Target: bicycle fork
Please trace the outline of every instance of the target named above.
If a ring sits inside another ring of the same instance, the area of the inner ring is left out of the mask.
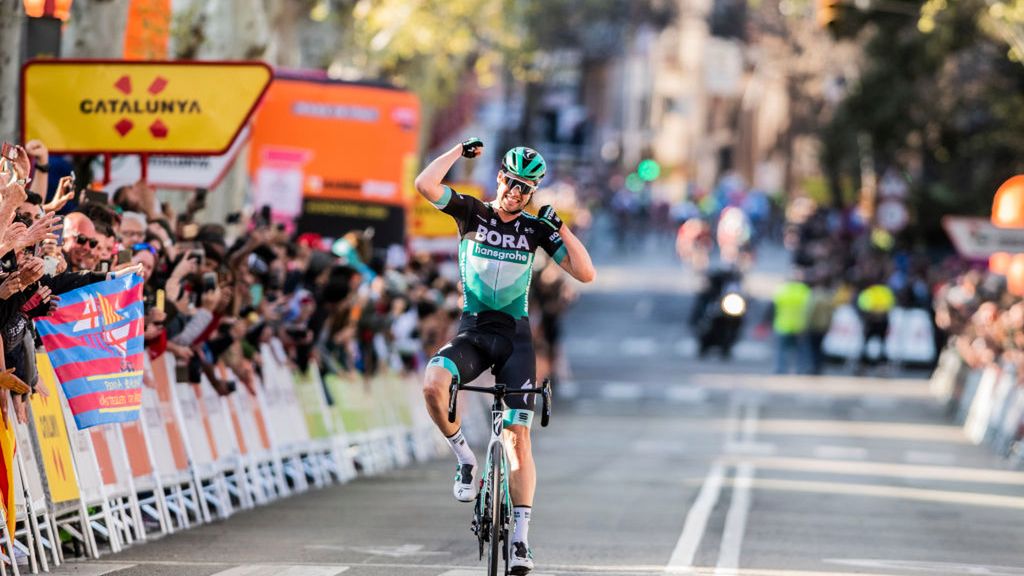
[[[492,410],[492,433],[488,444],[486,461],[484,468],[484,474],[480,479],[480,488],[475,504],[475,513],[471,528],[474,533],[484,542],[488,539],[490,524],[495,521],[502,522],[502,533],[507,534],[510,515],[507,513],[512,509],[511,497],[508,485],[508,466],[503,443],[504,417],[504,410]],[[500,494],[496,496],[502,499],[502,506],[498,509],[503,512],[500,518],[496,519],[490,518],[489,498],[495,496],[490,494],[491,476],[495,470],[493,460],[495,452],[500,456],[499,485]]]

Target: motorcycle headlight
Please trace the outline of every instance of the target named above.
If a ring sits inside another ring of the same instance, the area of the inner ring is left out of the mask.
[[[722,298],[721,305],[722,311],[727,315],[736,317],[744,314],[746,309],[746,304],[745,300],[741,295],[734,293],[729,293]]]

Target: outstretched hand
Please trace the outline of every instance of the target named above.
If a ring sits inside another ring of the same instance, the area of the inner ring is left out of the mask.
[[[53,199],[48,203],[44,204],[43,207],[46,212],[59,212],[67,203],[75,198],[74,181],[70,176],[65,176],[59,180],[56,192]]]

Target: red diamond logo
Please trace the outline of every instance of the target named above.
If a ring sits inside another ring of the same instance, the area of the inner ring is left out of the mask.
[[[118,90],[127,95],[131,93],[132,89],[131,81],[130,76],[126,75],[120,78],[114,85]]]
[[[164,138],[168,135],[168,130],[167,126],[163,124],[161,120],[158,119],[151,124],[149,128],[150,131],[155,138]]]
[[[158,94],[164,90],[168,83],[166,79],[158,76],[150,85],[148,89],[149,93],[153,95]]]
[[[134,127],[133,123],[127,118],[123,118],[114,126],[115,130],[123,137],[129,133]]]

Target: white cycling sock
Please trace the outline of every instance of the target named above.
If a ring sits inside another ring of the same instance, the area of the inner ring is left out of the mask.
[[[532,508],[531,506],[513,506],[514,530],[512,538],[512,542],[522,542],[528,545],[528,531]]]
[[[475,466],[477,462],[473,452],[464,436],[463,432],[460,428],[454,435],[446,438],[452,450],[456,456],[460,465],[467,464]]]

